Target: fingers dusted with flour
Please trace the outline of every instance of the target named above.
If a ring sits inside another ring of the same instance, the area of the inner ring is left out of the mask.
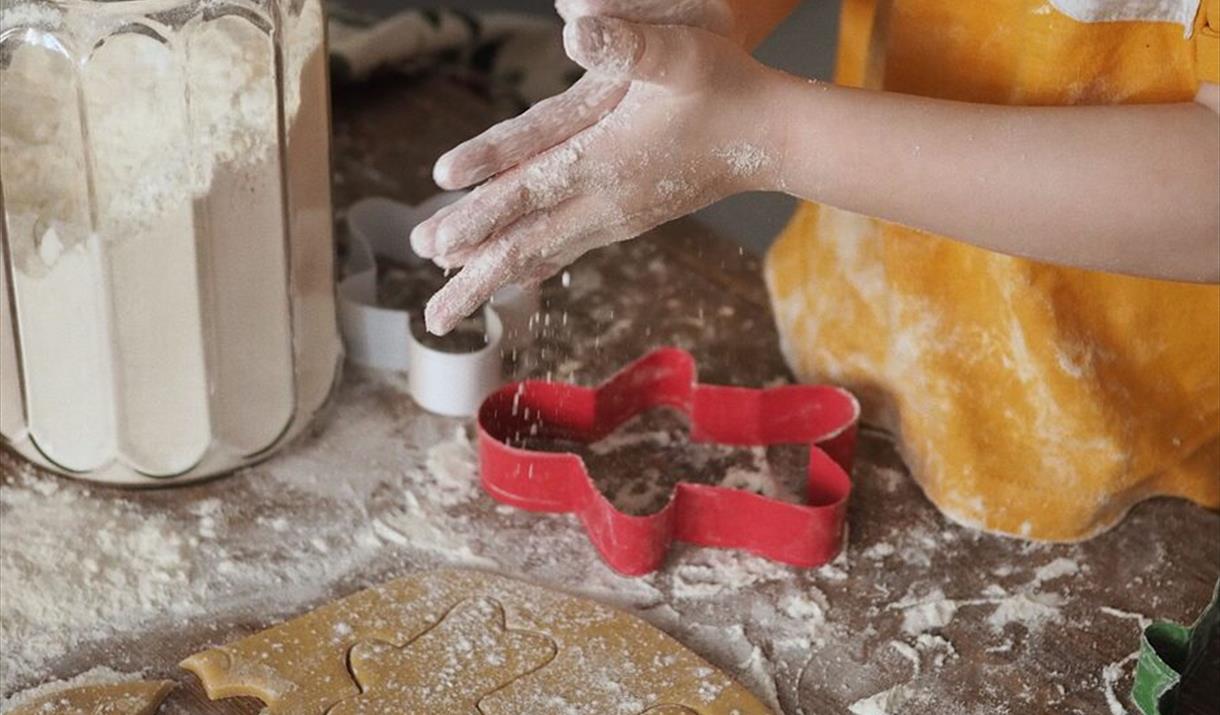
[[[566,144],[548,150],[530,162],[515,168],[480,187],[453,205],[450,211],[433,217],[417,226],[411,236],[413,249],[424,258],[435,258],[477,245],[495,232],[531,212],[549,207],[571,196],[577,189],[580,176],[573,168],[571,157],[574,149]]]
[[[477,248],[441,260],[452,260],[464,265],[463,269],[430,300],[425,311],[425,322],[429,332],[445,333],[488,300],[499,288],[508,283],[533,283],[541,281],[583,253],[583,248],[575,255],[566,255],[573,247],[582,245],[581,240],[558,245],[553,239],[559,226],[565,226],[570,235],[588,237],[606,230],[599,219],[600,212],[589,206],[590,199],[578,198],[560,204],[552,209],[537,212],[518,221],[510,228],[492,238]]]
[[[434,179],[439,186],[451,190],[467,187],[508,170],[571,137],[614,109],[627,91],[626,82],[590,74],[576,82],[568,91],[539,103],[523,114],[495,125],[482,134],[449,151],[439,159],[433,170]],[[637,22],[698,27],[729,37],[743,36],[728,0],[688,0],[684,2],[655,2],[651,0],[560,0],[555,4],[560,15],[569,21],[589,15],[608,16]]]
[[[702,29],[678,25],[647,25],[614,18],[577,16],[565,28],[565,49],[594,79],[627,87],[615,106],[588,126],[497,175],[467,197],[416,228],[411,241],[417,252],[448,268],[463,268],[430,302],[425,314],[429,331],[445,333],[507,283],[540,281],[590,250],[631,237],[735,192],[768,186],[778,153],[772,117],[757,117],[772,75],[733,42]]]
[[[451,190],[467,187],[508,170],[561,142],[594,123],[617,105],[627,91],[627,84],[621,81],[586,74],[564,93],[538,103],[521,115],[497,124],[482,134],[452,149],[439,159],[433,169],[434,181],[443,188]]]

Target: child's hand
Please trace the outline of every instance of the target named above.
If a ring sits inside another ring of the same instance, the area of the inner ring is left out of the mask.
[[[438,160],[434,169],[434,179],[439,186],[448,189],[458,189],[475,184],[505,171],[570,138],[578,132],[592,125],[617,106],[627,92],[628,81],[589,72],[564,93],[538,103],[521,115],[500,123],[449,151]],[[682,2],[627,0],[556,0],[556,9],[568,23],[585,16],[607,16],[641,23],[698,27],[721,35],[736,37],[734,16],[726,0],[698,0]]]
[[[443,335],[505,284],[540,282],[593,248],[629,238],[735,192],[773,187],[782,140],[782,109],[767,101],[772,74],[733,42],[703,30],[681,26],[640,25],[610,18],[579,17],[564,29],[568,55],[595,75],[631,84],[617,107],[594,125],[500,175],[416,228],[410,239],[416,252],[445,267],[465,266],[426,306],[427,329]]]

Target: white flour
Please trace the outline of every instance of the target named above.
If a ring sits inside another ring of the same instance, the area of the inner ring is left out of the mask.
[[[854,715],[896,715],[901,712],[904,705],[910,698],[910,687],[905,684],[901,684],[852,703],[849,707],[849,711]]]
[[[909,635],[917,635],[929,630],[943,627],[952,621],[958,607],[958,603],[951,599],[946,599],[940,590],[936,589],[927,596],[914,603],[906,604],[896,604],[890,607],[901,608],[903,613],[902,630]]]
[[[1081,570],[1080,566],[1074,561],[1063,557],[1059,557],[1035,570],[1035,579],[1038,584],[1057,579],[1078,574]]]
[[[279,123],[271,47],[267,34],[236,14],[161,28],[165,42],[125,28],[145,19],[131,14],[128,3],[87,3],[68,7],[18,2],[0,12],[0,31],[11,33],[11,58],[0,70],[0,155],[7,236],[12,256],[27,399],[26,408],[39,450],[63,468],[87,472],[105,467],[120,451],[150,473],[173,474],[187,470],[201,457],[210,440],[207,369],[202,338],[205,324],[197,275],[207,270],[207,256],[196,255],[217,218],[197,215],[195,202],[209,195],[221,175],[229,185],[277,170]],[[321,49],[322,19],[320,0],[304,0],[299,13],[283,12],[283,104],[285,125],[293,124],[302,100],[301,78],[307,62]],[[185,7],[195,16],[211,10],[207,0]]]
[[[672,594],[679,599],[706,599],[726,593],[731,593],[760,583],[781,580],[789,573],[787,568],[773,562],[728,551],[707,549],[696,552],[688,561],[677,566],[673,571]]]
[[[871,560],[882,560],[894,554],[895,552],[894,546],[886,542],[880,542],[869,547],[863,551],[863,556]]]
[[[1126,668],[1138,660],[1139,651],[1130,654],[1121,660],[1107,665],[1102,669],[1102,690],[1108,708],[1111,715],[1128,715],[1128,711],[1116,694],[1118,683],[1122,678]]]
[[[995,608],[986,621],[994,629],[1000,632],[1008,623],[1019,623],[1031,630],[1041,627],[1047,623],[1058,621],[1062,618],[1060,608],[1066,601],[1060,594],[1028,593],[1006,594],[1001,590],[986,602],[995,604]]]
[[[236,613],[285,613],[319,600],[338,579],[378,558],[411,553],[432,561],[483,566],[495,563],[474,553],[469,538],[478,526],[454,511],[479,492],[474,479],[474,454],[465,433],[448,420],[421,418],[410,435],[391,435],[373,427],[382,409],[367,384],[349,390],[348,419],[329,426],[325,449],[298,449],[241,477],[230,477],[231,489],[172,511],[155,498],[168,492],[129,493],[93,489],[61,479],[38,476],[9,460],[4,465],[23,474],[0,486],[0,621],[0,696],[45,674],[50,665],[96,643],[162,628],[172,630],[201,617],[220,618]]]
[[[5,175],[22,178],[5,183],[5,202],[15,249],[27,249],[44,240],[46,229],[56,226],[62,247],[43,259],[75,246],[91,232],[81,133],[87,129],[102,232],[115,241],[126,231],[147,228],[191,198],[206,195],[218,164],[263,161],[276,142],[276,104],[265,36],[243,22],[228,18],[193,25],[172,34],[173,42],[165,45],[131,33],[113,35],[79,72],[88,128],[82,128],[69,59],[34,42],[17,43],[9,64],[0,71],[4,99],[0,104],[0,145]],[[0,30],[31,26],[50,29],[68,53],[77,55],[134,18],[119,12],[59,12],[44,4],[17,4],[0,15]],[[289,123],[295,116],[301,101],[299,78],[306,62],[321,44],[321,4],[307,0],[298,15],[285,11],[284,110]],[[36,255],[24,252],[16,258],[26,271],[38,272],[51,267],[30,262]],[[180,98],[184,107],[166,106],[166,98]],[[35,227],[38,218],[49,224]]]
[[[985,621],[998,633],[1009,623],[1019,623],[1031,630],[1041,627],[1047,623],[1062,619],[1061,608],[1067,600],[1060,594],[1040,592],[1042,580],[1036,574],[1034,579],[1013,594],[994,584],[985,587],[978,597],[958,599],[948,598],[937,588],[925,596],[890,604],[888,608],[902,611],[902,630],[909,635],[918,635],[931,630],[942,628],[950,623],[961,608],[973,606],[989,606],[994,608]]]
[[[174,529],[164,516],[145,512],[124,501],[99,506],[90,500],[88,491],[61,489],[55,480],[34,481],[35,491],[0,487],[0,507],[5,511],[2,526],[4,546],[0,550],[0,578],[6,585],[0,631],[5,647],[1,659],[4,680],[22,675],[27,667],[68,653],[75,639],[99,636],[116,623],[144,621],[196,595],[191,579],[193,571],[185,536]],[[19,587],[24,582],[37,582],[38,588]],[[78,534],[79,538],[64,541],[64,534]]]

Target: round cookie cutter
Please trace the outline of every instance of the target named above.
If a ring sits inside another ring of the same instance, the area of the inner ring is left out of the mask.
[[[337,292],[339,320],[349,359],[362,366],[408,373],[408,392],[423,409],[446,416],[467,417],[474,415],[483,399],[502,384],[502,350],[517,348],[531,341],[530,319],[539,309],[538,289],[513,284],[500,289],[482,310],[484,344],[476,350],[453,351],[434,346],[422,330],[422,315],[383,306],[377,301],[377,270],[379,258],[414,267],[428,263],[410,249],[408,238],[411,229],[436,211],[462,197],[467,192],[445,192],[414,206],[381,196],[359,200],[347,209],[348,250]]]

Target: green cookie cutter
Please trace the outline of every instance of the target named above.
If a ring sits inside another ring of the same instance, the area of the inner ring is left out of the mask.
[[[1209,642],[1214,638],[1220,637],[1220,581],[1218,581],[1211,602],[1194,624],[1188,627],[1168,622],[1155,622],[1146,628],[1141,637],[1140,651],[1131,696],[1143,715],[1170,715],[1175,712],[1177,701],[1177,686],[1184,680],[1199,676]]]

